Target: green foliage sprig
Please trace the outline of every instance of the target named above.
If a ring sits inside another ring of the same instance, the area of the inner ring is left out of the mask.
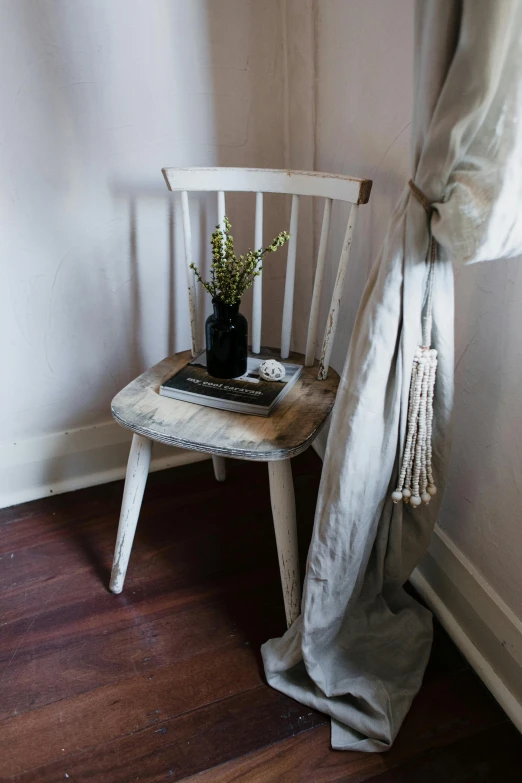
[[[268,253],[272,253],[282,246],[289,240],[290,236],[286,231],[282,231],[265,249],[250,250],[244,255],[236,256],[233,237],[230,233],[231,229],[231,223],[225,215],[224,220],[224,230],[217,226],[211,237],[212,257],[210,281],[205,281],[194,263],[189,264],[196,277],[212,297],[226,304],[234,304],[240,301],[243,294],[253,283],[255,278],[261,273],[263,256]]]

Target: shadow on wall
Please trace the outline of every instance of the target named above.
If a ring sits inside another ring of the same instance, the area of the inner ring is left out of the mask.
[[[7,354],[15,376],[23,375],[29,365],[39,381],[38,400],[32,388],[10,390],[6,408],[11,414],[3,432],[8,442],[108,421],[110,399],[131,378],[172,351],[188,348],[189,338],[183,244],[178,196],[169,195],[161,174],[161,166],[226,165],[277,167],[282,165],[282,106],[279,1],[225,0],[218,5],[201,0],[153,0],[146,4],[133,0],[93,3],[89,0],[24,3],[6,0],[10,23],[0,37],[12,59],[14,82],[5,84],[9,119],[2,160],[7,206],[10,306]],[[195,259],[208,263],[210,233],[216,221],[216,204],[211,196],[191,199]],[[240,249],[253,243],[254,198],[231,195],[228,207]],[[267,235],[282,229],[280,204],[267,214]],[[283,265],[274,262],[277,275]]]

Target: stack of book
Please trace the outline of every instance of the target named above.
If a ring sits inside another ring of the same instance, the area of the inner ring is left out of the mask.
[[[285,377],[279,381],[264,381],[259,374],[259,367],[266,357],[259,356],[247,358],[247,372],[243,376],[233,379],[218,379],[209,375],[206,368],[206,351],[204,351],[163,383],[160,388],[161,395],[179,400],[229,411],[262,416],[268,416],[287,394],[298,379],[302,371],[302,365],[285,364]]]

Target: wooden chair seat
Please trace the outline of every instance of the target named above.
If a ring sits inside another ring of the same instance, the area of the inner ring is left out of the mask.
[[[317,380],[318,362],[309,367],[303,366],[302,375],[277,408],[267,417],[228,412],[160,396],[159,385],[192,359],[190,351],[184,351],[165,359],[130,383],[112,401],[112,414],[119,423],[136,433],[166,444],[222,456],[258,461],[269,461],[287,459],[301,453],[311,444],[326,420],[333,406],[339,382],[339,375],[331,369],[326,380]],[[305,356],[292,352],[286,362],[304,365]],[[262,348],[262,354],[279,358],[279,351]]]

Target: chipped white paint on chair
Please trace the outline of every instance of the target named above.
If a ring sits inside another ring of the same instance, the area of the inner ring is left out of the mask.
[[[272,511],[285,609],[288,628],[300,614],[301,591],[299,569],[298,544],[294,493],[291,464],[289,459],[268,463]]]
[[[215,478],[218,482],[224,482],[226,479],[226,466],[225,457],[220,456],[216,455],[212,455],[213,466]]]
[[[152,446],[152,440],[134,433],[127,467],[123,499],[118,530],[113,566],[110,583],[110,590],[116,594],[122,591],[131,551],[147,479],[150,465]]]
[[[222,225],[225,214],[225,193],[232,191],[256,193],[255,234],[255,249],[263,246],[263,194],[268,193],[284,193],[292,196],[282,323],[281,355],[284,359],[290,356],[295,277],[298,254],[298,232],[299,204],[302,197],[325,198],[325,204],[312,298],[305,356],[300,360],[307,368],[314,366],[320,305],[332,206],[334,199],[352,203],[326,325],[319,364],[318,383],[327,378],[329,364],[352,240],[357,205],[368,202],[372,181],[320,173],[279,170],[229,168],[197,168],[187,169],[165,168],[163,172],[168,188],[172,191],[180,192],[192,341],[191,351],[194,356],[202,343],[198,332],[194,275],[190,267],[192,259],[192,241],[188,193],[194,191],[212,191],[217,193],[218,223]],[[273,516],[287,622],[291,624],[300,613],[300,589],[294,495],[289,451],[284,452],[274,441],[274,450],[267,455]],[[150,462],[151,439],[135,433],[130,455],[110,586],[112,592],[121,592],[126,572]],[[262,275],[255,279],[253,292],[252,347],[254,353],[260,353],[262,324]],[[226,477],[224,450],[206,444],[212,454],[215,478],[223,482]],[[308,446],[319,430],[315,429],[302,444],[300,451]],[[200,441],[186,444],[188,448],[202,450]],[[233,457],[238,450],[232,444],[225,454]],[[167,442],[167,437],[152,432],[152,436]],[[125,418],[119,409],[117,419],[125,424]],[[136,425],[134,433],[143,432],[143,428]],[[257,458],[253,450],[249,459]]]

